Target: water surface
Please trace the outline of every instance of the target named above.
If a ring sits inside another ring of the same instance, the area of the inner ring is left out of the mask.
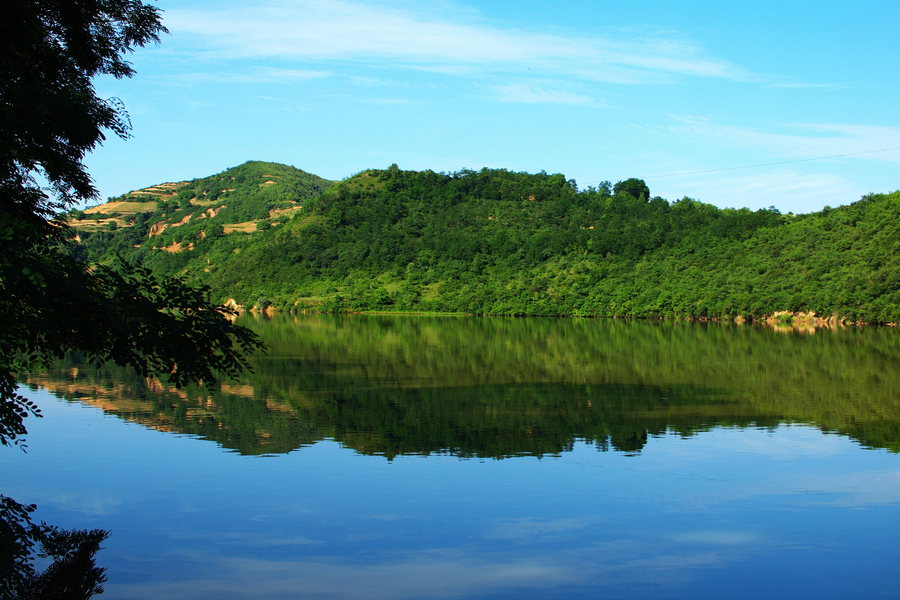
[[[110,570],[105,598],[392,598],[747,597],[898,597],[900,514],[900,332],[884,329],[797,331],[721,325],[583,320],[311,316],[245,320],[271,344],[269,354],[255,359],[255,372],[214,392],[174,390],[114,368],[96,369],[72,357],[29,382],[56,392],[33,391],[47,418],[30,421],[29,452],[0,452],[4,494],[39,505],[38,517],[65,527],[105,527],[113,532],[97,561]]]

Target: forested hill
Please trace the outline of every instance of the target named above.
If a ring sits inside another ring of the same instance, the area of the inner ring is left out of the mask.
[[[167,274],[179,273],[210,286],[219,302],[232,297],[241,305],[292,310],[345,311],[365,310],[462,312],[474,314],[721,317],[759,317],[782,311],[813,313],[864,322],[900,322],[900,193],[868,195],[853,204],[806,215],[781,214],[778,210],[721,209],[686,198],[673,202],[654,196],[638,178],[581,190],[562,175],[530,174],[488,169],[450,173],[401,171],[395,165],[387,170],[367,170],[309,199],[284,198],[291,211],[258,210],[238,227],[209,228],[226,210],[205,221],[194,216],[196,199],[211,193],[194,184],[192,203],[163,206],[170,226],[158,231],[101,228],[81,235],[82,249],[92,261],[108,260],[116,250]],[[243,211],[236,191],[221,193],[228,211]],[[139,219],[148,224],[160,219],[159,207]]]

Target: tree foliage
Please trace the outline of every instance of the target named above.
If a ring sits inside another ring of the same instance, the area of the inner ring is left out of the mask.
[[[129,118],[120,100],[98,98],[92,82],[96,76],[132,77],[134,71],[124,56],[135,48],[156,42],[164,30],[158,9],[135,0],[18,0],[4,3],[0,29],[0,445],[21,444],[26,416],[40,414],[34,403],[17,392],[17,380],[23,371],[39,368],[75,349],[99,365],[107,360],[131,367],[144,376],[164,375],[176,385],[202,381],[210,384],[219,375],[233,376],[248,365],[244,356],[262,344],[252,331],[232,325],[229,310],[210,304],[208,288],[188,286],[181,278],[156,276],[144,267],[124,261],[105,266],[90,266],[73,253],[72,235],[62,211],[99,195],[82,161],[87,153],[104,141],[107,129],[126,139],[130,134]],[[0,495],[0,595],[4,598],[87,598],[102,590],[103,573],[92,560],[107,531],[66,531],[31,521],[32,508]],[[37,573],[31,565],[35,557],[54,558],[44,573]]]
[[[99,99],[92,84],[95,75],[130,77],[134,71],[123,56],[135,48],[158,41],[164,31],[157,8],[130,0],[103,0],[85,3],[62,0],[26,0],[9,4],[0,33],[0,278],[0,444],[17,443],[25,430],[22,420],[27,414],[37,414],[36,407],[16,392],[16,379],[21,370],[39,367],[69,350],[79,350],[98,362],[112,360],[135,367],[143,375],[164,374],[177,384],[193,381],[213,382],[218,374],[232,375],[247,365],[241,353],[260,346],[256,335],[229,322],[229,310],[210,304],[206,288],[189,286],[180,278],[153,276],[148,269],[121,261],[115,266],[89,266],[72,253],[72,233],[60,211],[99,196],[83,163],[84,155],[105,139],[105,129],[127,138],[130,125],[120,101]],[[49,183],[49,190],[38,184],[39,178]]]
[[[617,183],[613,188],[613,193],[618,194],[627,194],[636,199],[650,200],[650,190],[643,180],[635,178],[630,178],[628,179]]]
[[[117,98],[107,100],[97,97],[92,81],[95,76],[106,74],[119,78],[132,76],[134,71],[123,56],[136,47],[159,41],[159,34],[165,32],[157,8],[130,0],[100,0],[89,2],[74,2],[70,0],[18,0],[4,3],[4,18],[0,27],[0,124],[0,168],[4,208],[33,225],[47,226],[36,219],[51,219],[56,211],[78,201],[96,197],[97,192],[82,160],[85,154],[105,139],[104,130],[111,130],[122,137],[129,137],[130,122],[122,104]],[[48,195],[40,188],[33,177],[37,173],[43,174],[54,192]]]
[[[140,265],[123,261],[104,266],[90,266],[79,258],[63,211],[99,196],[82,159],[105,139],[107,129],[124,138],[130,137],[130,121],[120,100],[98,98],[92,82],[96,76],[130,77],[135,73],[124,57],[135,48],[159,41],[164,31],[158,9],[137,0],[18,0],[4,3],[0,25],[0,445],[21,444],[26,416],[40,414],[35,404],[17,392],[17,379],[23,372],[44,366],[76,349],[98,365],[108,360],[131,367],[143,376],[164,375],[175,385],[197,382],[213,383],[218,375],[233,376],[248,365],[244,355],[262,346],[258,337],[249,330],[231,324],[231,311],[211,304],[208,288],[187,285],[183,278],[156,276]],[[103,570],[96,567],[93,559],[108,531],[69,531],[31,522],[33,508],[0,495],[0,598],[87,598],[102,591]],[[31,564],[35,556],[54,560],[41,574]]]
[[[32,505],[22,505],[7,497],[0,495],[0,591],[0,600],[35,600],[53,598],[77,600],[86,599],[103,592],[102,584],[106,581],[105,569],[97,566],[94,556],[101,549],[100,545],[109,535],[108,531],[98,529],[90,530],[65,530],[42,523],[37,524],[30,518],[36,507]],[[53,560],[42,573],[34,569],[33,560],[34,556]]]

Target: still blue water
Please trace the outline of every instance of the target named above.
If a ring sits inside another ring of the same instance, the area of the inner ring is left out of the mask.
[[[112,529],[98,562],[109,569],[106,598],[549,598],[586,597],[802,598],[897,597],[900,592],[900,457],[883,450],[864,450],[851,440],[803,426],[780,426],[773,430],[717,429],[686,440],[672,434],[653,440],[639,456],[600,451],[582,443],[560,456],[498,460],[459,459],[451,456],[403,456],[392,460],[359,454],[328,440],[279,457],[241,456],[200,440],[156,431],[38,393],[46,418],[31,423],[28,454],[5,451],[0,456],[6,494],[39,505],[39,518],[69,527]]]
[[[684,436],[665,429],[649,436],[638,451],[607,448],[577,438],[561,452],[478,458],[477,453],[366,454],[364,442],[329,432],[286,453],[267,455],[238,452],[199,436],[155,429],[109,414],[86,402],[60,400],[45,390],[26,391],[43,408],[44,419],[29,419],[28,452],[1,448],[2,494],[38,506],[37,518],[67,528],[104,528],[112,531],[97,559],[109,574],[103,598],[171,598],[175,599],[286,598],[898,598],[900,592],[900,455],[794,419],[773,425],[711,426]],[[515,399],[515,384],[504,393]]]

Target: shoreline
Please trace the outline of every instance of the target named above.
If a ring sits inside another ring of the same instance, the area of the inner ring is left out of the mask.
[[[836,314],[824,316],[809,312],[774,311],[757,318],[740,316],[735,317],[679,316],[648,316],[644,317],[628,316],[566,315],[515,315],[481,314],[458,312],[387,310],[335,311],[308,309],[286,311],[270,306],[264,309],[253,308],[247,309],[237,303],[232,297],[223,305],[239,315],[246,313],[271,317],[277,314],[336,314],[447,317],[500,317],[523,318],[562,318],[595,319],[662,321],[680,321],[694,323],[731,323],[737,325],[764,325],[779,330],[808,331],[857,327],[899,327],[900,323],[891,322],[875,323],[842,318]]]

